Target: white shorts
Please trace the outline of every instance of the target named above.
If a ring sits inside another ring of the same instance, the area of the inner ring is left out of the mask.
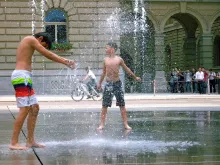
[[[14,70],[11,77],[11,81],[13,86],[15,90],[16,101],[17,103],[17,107],[24,107],[33,105],[38,103],[34,90],[32,87],[32,78],[31,80],[32,75],[31,72],[24,70]]]

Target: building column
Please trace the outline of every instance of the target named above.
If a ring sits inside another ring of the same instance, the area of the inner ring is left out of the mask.
[[[161,33],[157,33],[154,35],[155,39],[155,75],[156,87],[156,91],[157,93],[166,92],[167,90],[167,83],[165,73],[165,52],[164,39],[165,35]]]
[[[200,59],[200,67],[203,67],[208,68],[208,69],[213,67],[213,43],[212,38],[213,40],[213,35],[211,34],[203,34],[200,39],[199,43],[198,47],[199,45],[199,50],[198,54],[200,58],[199,61]]]
[[[185,61],[184,59],[185,63],[185,68],[186,68],[190,70],[192,69],[190,68],[196,68],[197,66],[196,67],[197,62],[196,59],[197,61],[196,56],[196,38],[186,38],[184,43],[184,47]]]

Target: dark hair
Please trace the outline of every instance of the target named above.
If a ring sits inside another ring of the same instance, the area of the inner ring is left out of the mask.
[[[91,68],[88,66],[84,68],[86,69],[84,70],[89,70]]]
[[[115,52],[118,48],[118,47],[116,43],[114,42],[108,42],[107,45],[110,46],[110,47],[115,49]]]
[[[52,38],[50,34],[46,32],[40,32],[33,35],[35,36],[33,37],[38,38],[42,36],[43,38],[42,42],[46,42],[48,45],[48,49],[51,49],[52,47]]]

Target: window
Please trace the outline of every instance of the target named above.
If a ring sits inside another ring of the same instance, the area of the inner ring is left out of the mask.
[[[46,32],[47,32],[52,36],[53,42],[58,43],[66,43],[67,41],[67,22],[66,17],[67,19],[66,13],[59,9],[54,9],[52,10],[51,10],[46,13],[45,22],[45,28]]]

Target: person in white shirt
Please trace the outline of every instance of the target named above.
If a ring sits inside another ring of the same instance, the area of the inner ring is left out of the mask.
[[[210,69],[209,76],[208,74],[209,78],[210,92],[211,94],[212,92],[215,93],[216,92],[215,83],[215,81],[216,73],[211,70],[213,69]],[[212,89],[213,89],[213,90],[212,91]]]
[[[201,95],[203,90],[203,89],[202,85],[203,86],[204,77],[204,73],[203,73],[201,68],[199,68],[199,69],[196,73],[196,74],[195,78],[198,84],[198,90]]]
[[[87,73],[83,79],[82,81],[86,81],[87,79],[88,82],[86,84],[88,88],[89,93],[90,95],[87,96],[87,99],[91,98],[91,93],[93,87],[94,89],[97,83],[96,76],[95,75],[90,68],[91,67],[87,67],[84,69],[88,72]]]

